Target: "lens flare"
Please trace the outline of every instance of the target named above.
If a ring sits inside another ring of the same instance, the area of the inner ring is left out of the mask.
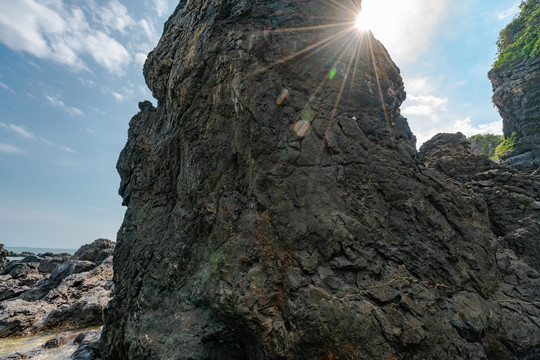
[[[310,122],[309,122],[305,120],[299,120],[294,126],[294,130],[296,133],[298,137],[305,137],[307,133],[310,128]]]
[[[278,105],[282,105],[287,99],[289,95],[289,91],[287,88],[283,88],[281,92],[277,98],[276,100],[276,104]]]

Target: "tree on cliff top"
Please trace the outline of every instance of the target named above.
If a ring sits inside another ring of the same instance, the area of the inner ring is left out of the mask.
[[[498,56],[493,66],[493,70],[501,70],[507,68],[516,63],[530,59],[540,55],[540,0],[523,0],[520,5],[520,14],[500,32],[497,43],[498,49]]]

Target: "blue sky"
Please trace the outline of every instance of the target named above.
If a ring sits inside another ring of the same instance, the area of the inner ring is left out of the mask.
[[[152,98],[142,78],[142,66],[147,54],[157,43],[165,21],[179,1],[171,0],[84,0],[0,0],[0,212],[0,242],[10,246],[76,248],[99,237],[115,238],[125,211],[117,194],[119,179],[114,166],[126,140],[129,119],[138,111],[137,102]],[[491,86],[486,75],[495,57],[497,33],[517,14],[519,0],[364,0],[364,9],[372,11],[374,35],[381,39],[402,72],[408,96],[401,109],[421,143],[439,131],[461,131],[469,135],[481,132],[501,132],[501,119],[491,103]]]

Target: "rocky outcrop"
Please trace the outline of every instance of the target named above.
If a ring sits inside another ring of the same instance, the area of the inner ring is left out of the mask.
[[[58,264],[58,259],[63,257],[46,256],[46,257],[29,256],[17,262],[12,262],[6,267],[1,275],[0,294],[0,337],[16,335],[25,335],[49,329],[76,328],[94,325],[101,325],[103,321],[102,314],[103,309],[110,299],[112,287],[112,257],[111,253],[114,247],[114,243],[108,240],[100,239],[91,244],[83,246],[74,256]]]
[[[488,76],[492,83],[494,92],[493,101],[503,119],[503,134],[508,138],[513,132],[517,133],[514,151],[503,159],[505,163],[522,170],[529,171],[534,171],[540,168],[540,104],[538,100],[540,96],[540,56],[515,65],[508,69],[489,72]]]
[[[100,346],[99,340],[102,332],[102,327],[98,330],[93,330],[82,333],[75,339],[75,342],[78,346],[77,350],[72,354],[71,359],[74,360],[101,360],[101,353],[99,348]]]
[[[488,211],[492,232],[497,236],[503,247],[510,249],[523,261],[537,271],[540,271],[540,209],[540,176],[528,174],[517,170],[512,167],[495,163],[484,156],[477,156],[464,135],[459,133],[456,134],[438,134],[420,148],[420,152],[427,167],[436,169],[445,175],[462,183],[476,194],[481,196],[488,206]]]
[[[398,109],[405,96],[399,72],[380,43],[370,34],[360,35],[350,24],[336,25],[336,19],[351,20],[355,11],[340,11],[350,3],[317,0],[229,1],[205,0],[196,2],[182,1],[166,25],[158,47],[150,54],[144,68],[145,78],[159,105],[154,108],[150,102],[139,103],[140,112],[131,119],[128,140],[118,162],[123,200],[127,208],[114,256],[115,295],[107,307],[102,342],[106,359],[488,359],[532,359],[540,355],[540,309],[537,301],[540,288],[538,273],[503,243],[493,231],[487,201],[463,184],[418,161],[413,137]]]

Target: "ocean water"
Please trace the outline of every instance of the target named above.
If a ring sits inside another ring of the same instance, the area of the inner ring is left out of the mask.
[[[27,252],[31,252],[37,255],[38,254],[50,252],[56,254],[64,253],[68,253],[73,255],[78,249],[70,248],[40,248],[26,247],[22,247],[4,246],[4,249],[18,253]],[[13,257],[7,256],[8,260],[12,261],[17,260],[21,260],[23,257]]]
[[[79,333],[90,330],[98,330],[100,327],[88,327],[81,329],[60,330],[54,331],[46,331],[33,335],[17,337],[0,338],[0,357],[2,357],[15,352],[26,352],[37,348],[41,346],[55,335],[63,332],[68,333],[70,339],[67,344],[59,348],[46,351],[45,353],[31,358],[35,360],[44,359],[53,359],[57,360],[62,359],[70,359],[71,354],[76,350],[77,346],[73,344],[73,340]]]

